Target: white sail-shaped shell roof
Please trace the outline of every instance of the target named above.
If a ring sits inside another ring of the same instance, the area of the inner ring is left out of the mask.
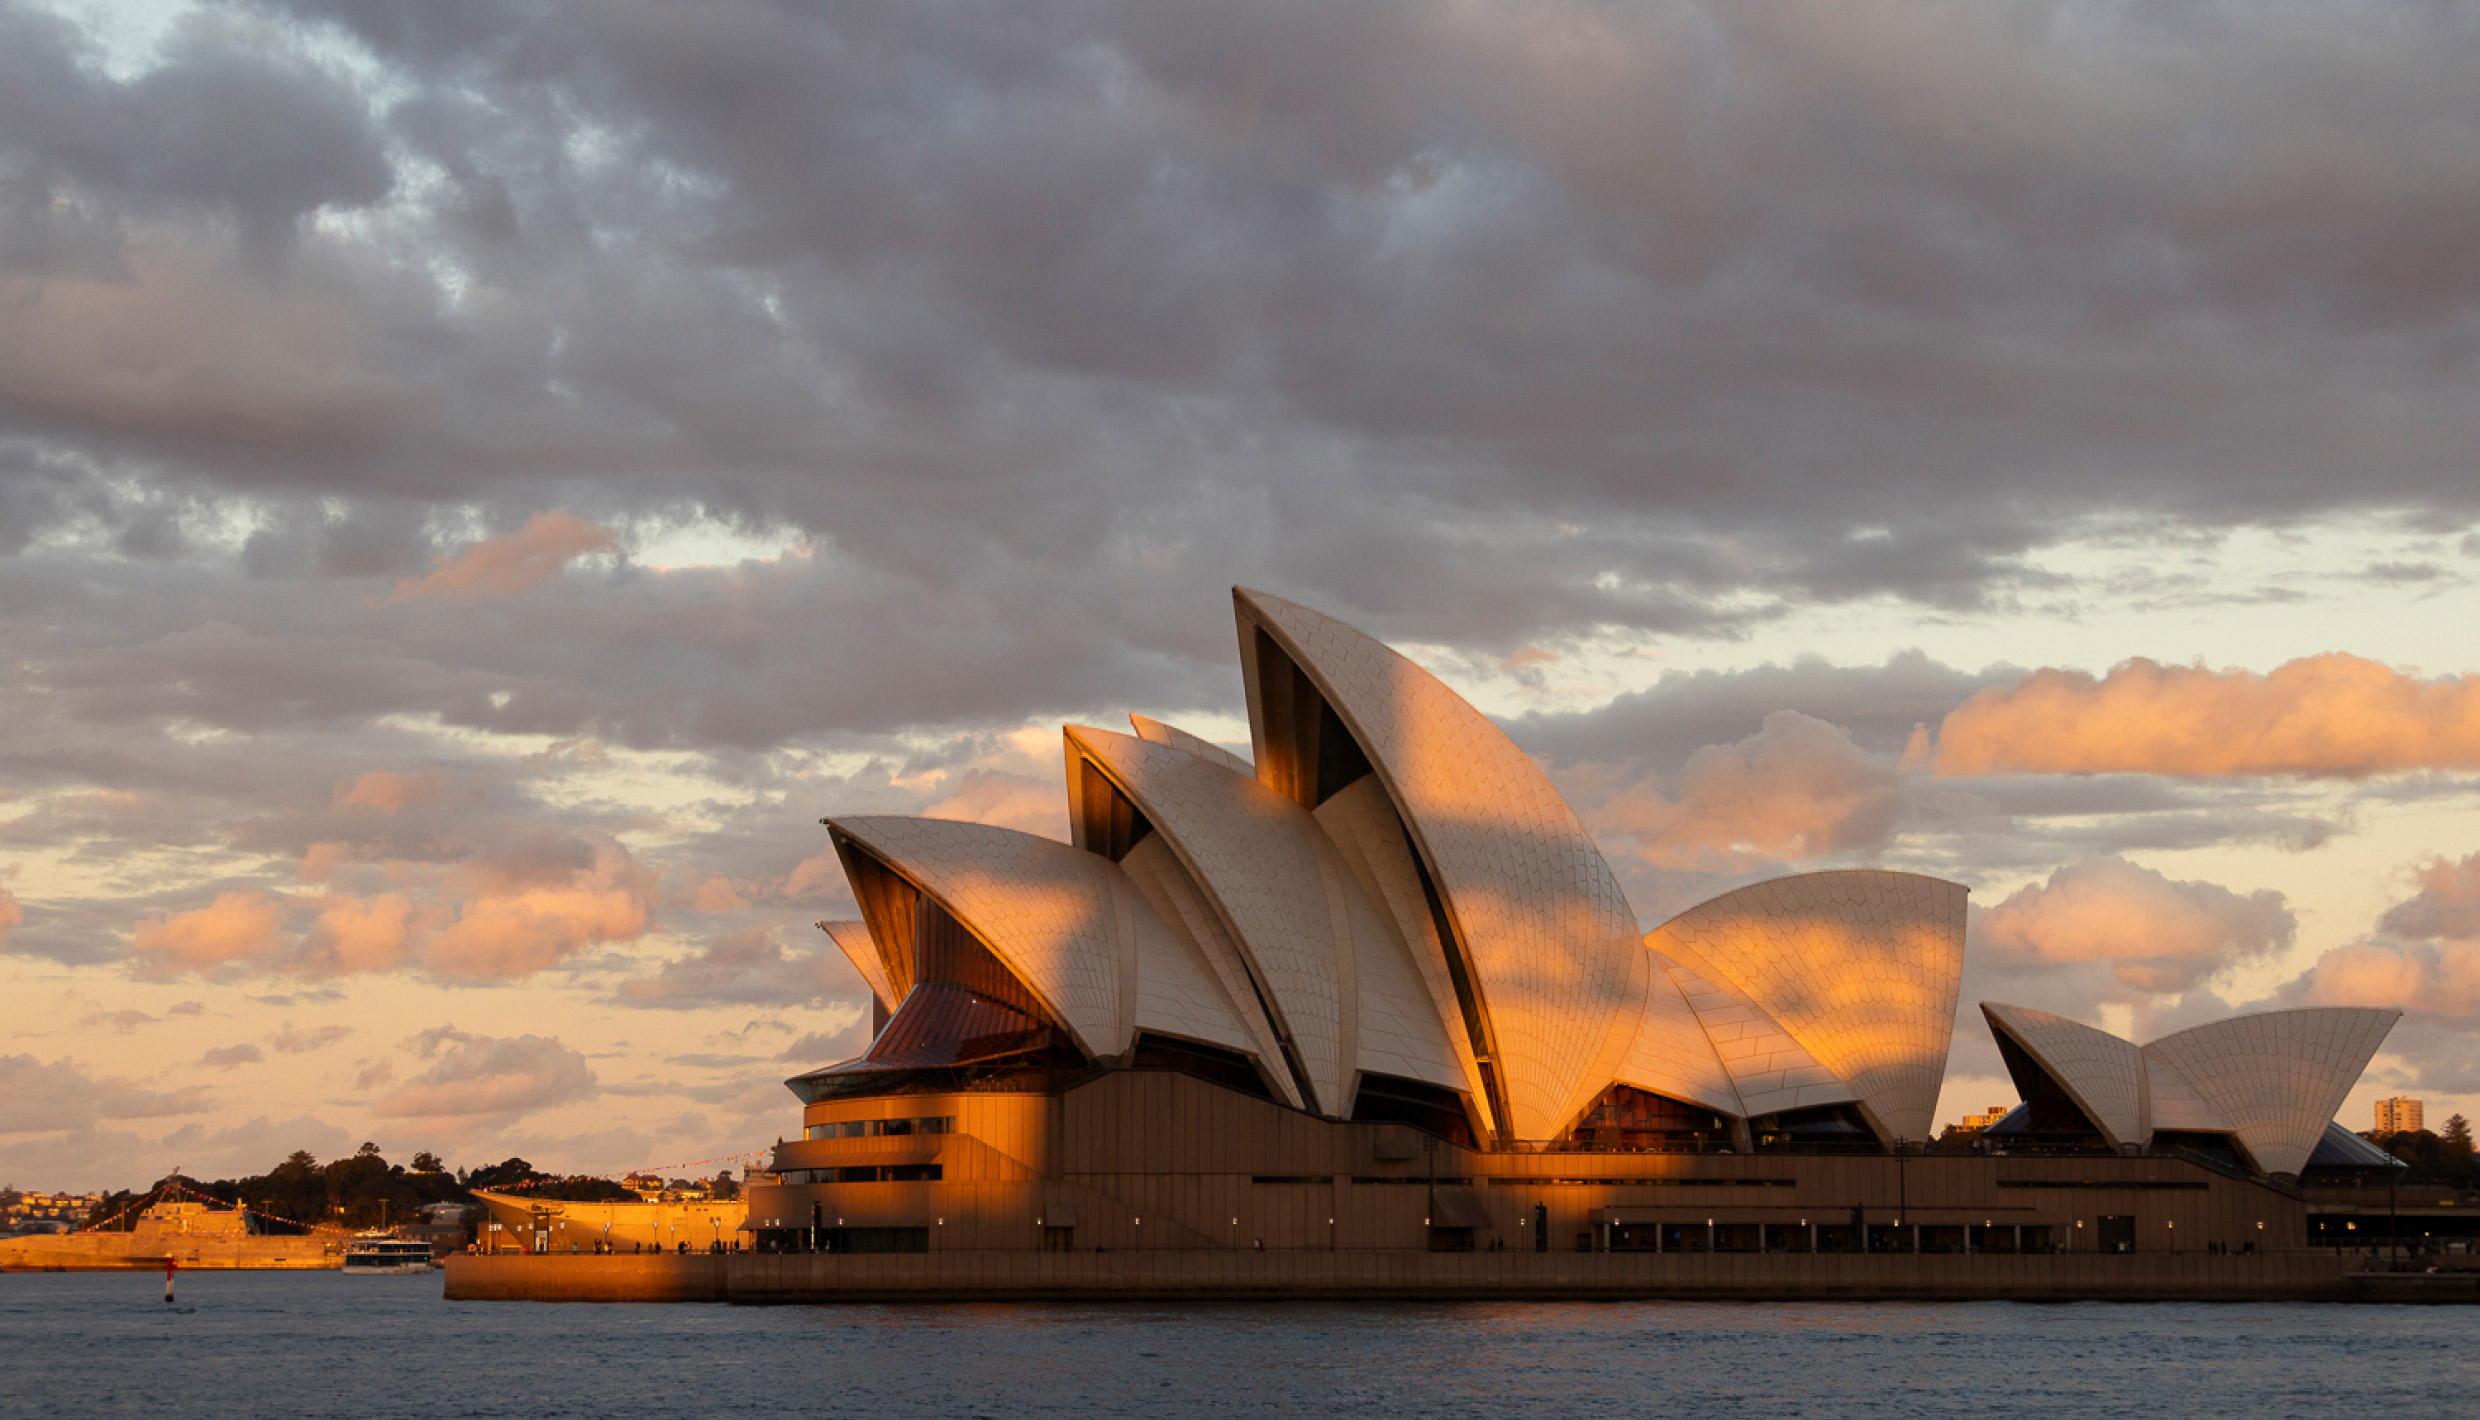
[[[2113,1147],[2145,1142],[2149,1132],[2145,1124],[2146,1070],[2142,1052],[2133,1043],[2077,1021],[2022,1007],[1983,1002],[1982,1009],[1994,1031],[2001,1031],[2023,1049],[2062,1087]]]
[[[1118,866],[1193,957],[1205,964],[1208,979],[1214,982],[1248,1043],[1243,1050],[1257,1059],[1280,1099],[1298,1108],[1308,1103],[1283,1050],[1279,1036],[1262,1003],[1262,993],[1241,949],[1202,889],[1162,835],[1153,833],[1133,847]]]
[[[2317,1007],[2243,1015],[2190,1028],[2141,1046],[2067,1019],[2022,1007],[1990,1003],[1982,1006],[1993,1027],[2014,1041],[2072,1098],[2112,1144],[2148,1144],[2162,1131],[2231,1134],[2265,1172],[2296,1174],[2305,1165],[2340,1106],[2401,1013],[2393,1009]]]
[[[1137,737],[1146,741],[1176,749],[1221,765],[1240,775],[1254,777],[1254,771],[1249,762],[1213,742],[1166,723],[1132,712],[1129,719]]]
[[[1657,953],[1657,961],[1669,974],[1693,1012],[1693,1024],[1703,1030],[1738,1102],[1724,1111],[1752,1118],[1779,1112],[1852,1102],[1856,1097],[1852,1088],[1823,1066],[1753,1000],[1726,982],[1712,981],[1686,965]],[[1660,1085],[1629,1077],[1624,1082],[1669,1093]],[[1646,1033],[1651,1038],[1654,1024],[1649,1015]]]
[[[2144,1054],[2146,1119],[2147,1131],[2169,1130],[2186,1132],[2233,1133],[2229,1120],[2207,1103],[2161,1055]]]
[[[1555,1138],[1606,1087],[1636,1038],[1649,990],[1676,991],[1636,945],[1639,927],[1613,873],[1574,812],[1533,762],[1478,710],[1409,659],[1348,625],[1278,597],[1235,588],[1259,777],[1284,773],[1270,749],[1255,637],[1261,629],[1312,682],[1366,755],[1414,838],[1471,972],[1508,1115],[1501,1128],[1518,1140]]]
[[[1318,856],[1320,835],[1305,809],[1226,767],[1175,749],[1089,727],[1071,726],[1066,732],[1071,751],[1096,763],[1145,815],[1204,891],[1258,976],[1278,1033],[1289,1039],[1306,1074],[1311,1107],[1331,1116],[1349,1114],[1350,1065],[1342,1043],[1337,914]]]
[[[878,947],[864,922],[856,920],[831,920],[815,924],[846,957],[860,974],[882,1009],[891,1013],[899,1003],[899,995],[893,987]]]
[[[2393,1009],[2322,1007],[2244,1015],[2191,1028],[2145,1045],[2145,1055],[2165,1061],[2229,1126],[2260,1167],[2270,1173],[2298,1174],[2313,1153],[2327,1126],[2402,1012]]]
[[[830,827],[906,878],[963,924],[1027,986],[1088,1055],[1114,1055],[1126,1049],[1134,1025],[1123,1012],[1119,989],[1123,965],[1111,863],[1057,841],[1003,828],[951,820],[875,816],[831,819]]]
[[[1374,776],[1366,776],[1331,796],[1313,814],[1371,901],[1385,912],[1406,952],[1433,1019],[1439,1025],[1454,1069],[1437,1082],[1464,1095],[1488,1130],[1496,1127],[1467,1031],[1462,1027],[1459,1002],[1403,827],[1383,787]]]
[[[1226,766],[1227,755],[1210,760],[1172,747],[1096,729],[1070,727],[1070,750],[1095,765],[1131,800],[1211,899],[1305,1071],[1315,1109],[1334,1117],[1349,1116],[1359,1072],[1370,1070],[1455,1088],[1461,1080],[1440,1027],[1403,948],[1314,818],[1299,805]]]
[[[1139,1030],[1175,1036],[1253,1056],[1270,1080],[1281,1085],[1287,1070],[1252,1031],[1185,933],[1167,924],[1118,864],[1053,840],[980,824],[914,818],[860,817],[829,820],[835,831],[931,897],[995,954],[1091,1056],[1125,1053]],[[830,933],[849,954],[873,940],[865,929]],[[873,990],[891,976],[883,960]]]
[[[1746,995],[1821,1065],[1848,1085],[1883,1136],[1918,1140],[1930,1137],[1951,1039],[1961,972],[1966,888],[1941,880],[1897,872],[1855,870],[1806,874],[1754,884],[1693,907],[1644,939],[1654,950]]]

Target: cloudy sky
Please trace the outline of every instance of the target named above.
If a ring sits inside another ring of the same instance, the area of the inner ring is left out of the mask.
[[[2144,1038],[2245,1005],[2372,1002],[2410,1010],[2343,1116],[2387,1092],[2480,1106],[2480,19],[2442,4],[1395,3],[503,0],[0,0],[0,1055],[0,1182],[77,1187],[262,1169],[293,1147],[616,1170],[767,1145],[797,1122],[782,1076],[852,1053],[863,991],[807,923],[852,909],[816,821],[825,812],[932,812],[1065,835],[1057,724],[1144,714],[1244,741],[1228,587],[1243,582],[1311,603],[1389,639],[1500,717],[1601,836],[1647,926],[1719,890],[1784,871],[1872,863],[1951,876],[1973,888],[1973,955],[1943,1118],[2011,1096],[1973,1001],[2029,1003]]]

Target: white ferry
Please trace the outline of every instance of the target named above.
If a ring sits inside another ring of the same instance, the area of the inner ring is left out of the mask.
[[[410,1240],[387,1237],[357,1237],[347,1244],[341,1270],[348,1274],[398,1274],[425,1273],[437,1270],[430,1244],[418,1239]]]

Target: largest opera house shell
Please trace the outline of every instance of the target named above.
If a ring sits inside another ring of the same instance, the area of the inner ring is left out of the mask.
[[[1158,722],[1132,716],[1134,735],[1075,725],[1064,731],[1073,842],[935,818],[843,817],[826,820],[864,919],[822,924],[873,989],[878,1029],[866,1056],[789,1082],[812,1103],[977,1076],[1062,1080],[1128,1063],[1185,1070],[1327,1119],[1409,1121],[1479,1146],[1890,1145],[1930,1138],[1958,1003],[1967,891],[1955,883],[1888,871],[1826,871],[1763,882],[1714,898],[1644,935],[1615,875],[1569,804],[1498,727],[1431,674],[1355,628],[1278,597],[1234,589],[1254,761]],[[2099,1046],[2070,1023],[1998,1006],[1990,1016],[2007,1051],[2035,1044],[2113,1144],[2141,1144],[2156,1121],[2233,1134],[2269,1168],[2292,1172],[2383,1034],[2373,1018],[2292,1012],[2279,1029],[2335,1046],[2314,1080],[2293,1081],[2259,1057],[2268,1026],[2233,1023],[2145,1047]]]

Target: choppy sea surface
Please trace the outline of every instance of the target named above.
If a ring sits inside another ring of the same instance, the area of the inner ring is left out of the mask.
[[[2469,1415],[2480,1409],[2480,1314],[2468,1308],[2282,1305],[1764,1304],[1650,1303],[1521,1304],[939,1305],[774,1308],[444,1302],[440,1277],[182,1273],[175,1306],[164,1305],[159,1274],[0,1275],[0,1415],[197,1417],[1236,1416],[2034,1415]]]

